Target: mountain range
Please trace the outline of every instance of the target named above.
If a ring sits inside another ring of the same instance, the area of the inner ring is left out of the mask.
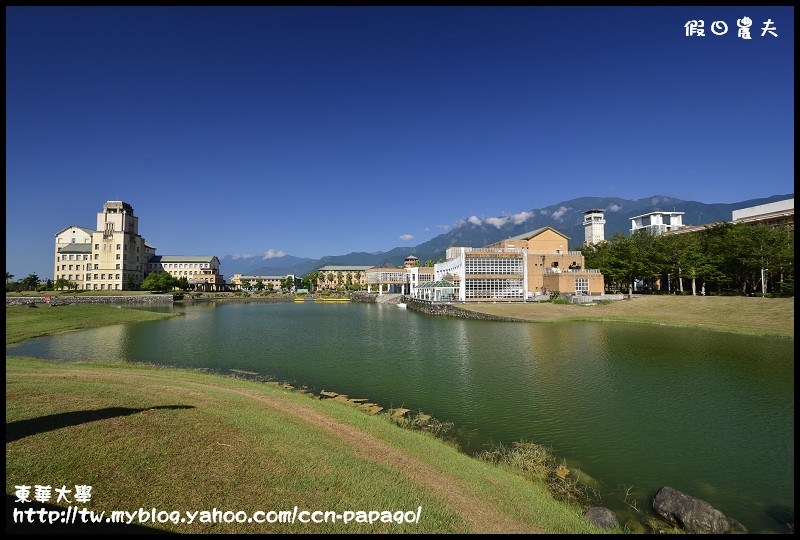
[[[683,211],[683,225],[696,225],[730,221],[735,210],[793,198],[793,193],[733,203],[704,203],[657,195],[646,198],[632,200],[610,197],[582,197],[508,216],[483,219],[473,217],[449,231],[415,246],[404,246],[377,253],[354,252],[343,255],[331,255],[316,259],[304,258],[287,255],[265,259],[261,256],[245,257],[229,255],[220,258],[221,268],[228,281],[233,274],[283,276],[292,274],[300,277],[324,265],[376,265],[387,262],[401,267],[406,256],[415,255],[423,264],[429,260],[437,261],[444,256],[446,249],[452,246],[465,246],[480,247],[539,228],[549,226],[568,236],[570,249],[578,249],[584,242],[583,212],[592,209],[602,209],[605,213],[605,238],[609,240],[617,231],[629,236],[632,217],[658,211]]]

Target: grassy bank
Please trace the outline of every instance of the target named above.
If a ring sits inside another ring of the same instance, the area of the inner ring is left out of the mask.
[[[619,321],[705,328],[710,330],[794,338],[794,298],[777,298],[706,296],[648,295],[626,300],[593,305],[538,303],[458,304],[460,308],[490,315],[534,322],[579,321],[589,320],[606,321]]]
[[[36,337],[114,324],[149,321],[162,319],[174,315],[170,313],[162,313],[133,309],[127,309],[98,305],[73,305],[52,307],[47,305],[40,305],[34,308],[26,306],[14,306],[6,308],[6,346],[11,346],[22,341]]]
[[[184,370],[129,365],[88,363],[56,364],[34,359],[6,357],[6,457],[7,531],[32,532],[34,526],[13,526],[8,511],[40,506],[13,502],[17,485],[92,486],[91,511],[150,509],[191,512],[215,509],[246,512],[287,510],[380,511],[415,510],[422,506],[419,523],[294,523],[177,523],[146,524],[148,528],[184,533],[399,532],[413,533],[512,532],[563,533],[600,533],[582,519],[580,508],[553,500],[545,483],[523,478],[508,469],[470,458],[427,433],[400,429],[387,420],[330,400],[320,400],[273,385]],[[146,311],[98,306],[65,306],[56,308],[7,308],[7,346],[31,335],[137,320],[144,315],[164,316]],[[89,532],[148,532],[143,528],[106,524],[82,527]],[[45,532],[75,531],[68,525],[44,525],[36,528]],[[51,507],[64,510],[66,504],[55,505],[55,491]]]

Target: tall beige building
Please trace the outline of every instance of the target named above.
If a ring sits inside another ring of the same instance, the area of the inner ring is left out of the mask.
[[[108,201],[103,206],[103,210],[97,214],[97,226],[95,230],[75,226],[67,227],[55,235],[55,262],[54,281],[62,278],[77,284],[79,289],[90,290],[119,290],[135,288],[142,282],[148,261],[155,248],[145,244],[145,240],[138,234],[138,220],[131,205],[122,201]]]

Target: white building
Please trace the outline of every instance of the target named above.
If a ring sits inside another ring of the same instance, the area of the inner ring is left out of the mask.
[[[584,218],[583,223],[585,230],[585,238],[584,245],[588,245],[597,244],[605,241],[604,234],[604,227],[605,223],[604,215],[604,211],[600,209],[591,209],[584,212]]]
[[[649,231],[655,235],[660,235],[668,231],[676,230],[683,227],[682,218],[685,212],[663,212],[659,211],[637,216],[631,218],[631,227],[630,232],[632,234],[639,230],[644,229]]]
[[[732,223],[746,223],[776,225],[793,224],[794,208],[794,198],[785,200],[732,211]]]

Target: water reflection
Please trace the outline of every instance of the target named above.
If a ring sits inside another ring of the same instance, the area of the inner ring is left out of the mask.
[[[185,316],[149,323],[101,328],[33,340],[10,350],[6,354],[66,360],[82,359],[149,362],[190,367],[231,368],[252,371],[316,389],[328,389],[377,402],[385,407],[402,406],[457,424],[463,445],[471,451],[490,443],[528,440],[549,446],[570,464],[594,478],[607,506],[621,512],[627,507],[621,502],[627,490],[646,502],[665,484],[707,500],[754,531],[786,532],[768,515],[771,508],[793,508],[794,402],[793,340],[744,336],[644,325],[604,323],[529,324],[438,319],[388,305],[340,304],[251,304],[204,304],[179,308]]]

